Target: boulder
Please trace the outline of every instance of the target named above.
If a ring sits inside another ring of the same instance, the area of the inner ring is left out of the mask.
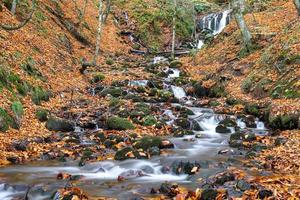
[[[206,189],[202,191],[201,195],[200,200],[214,200],[216,199],[218,195],[218,191],[214,189]]]
[[[221,134],[231,133],[231,130],[224,125],[223,124],[219,124],[221,125],[218,125],[215,129],[217,133],[223,133]]]
[[[177,60],[172,60],[174,61],[171,61],[169,66],[171,67],[169,68],[179,68],[183,66],[181,65],[183,65],[181,61]]]
[[[137,154],[136,150],[135,150],[131,147],[126,147],[122,149],[118,151],[117,151],[114,157],[115,160],[123,160],[136,158],[136,154]]]
[[[135,129],[134,125],[127,119],[126,118],[122,118],[115,116],[111,117],[107,120],[107,125],[109,129],[114,130],[126,130],[131,129],[129,130]]]
[[[184,129],[190,129],[191,128],[191,124],[189,120],[185,118],[179,118],[175,120],[175,124],[180,127]]]
[[[51,131],[55,131],[68,132],[74,131],[74,124],[70,121],[58,118],[52,117],[51,117],[47,120],[46,124],[46,128]]]

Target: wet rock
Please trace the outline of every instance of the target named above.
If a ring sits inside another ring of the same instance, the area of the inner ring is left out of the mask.
[[[191,126],[191,124],[189,120],[185,118],[179,118],[175,120],[175,124],[180,127],[184,129],[189,129]]]
[[[141,170],[127,170],[129,171],[122,172],[118,177],[118,181],[128,180],[131,179],[144,176],[147,175]]]
[[[242,191],[245,191],[250,189],[251,188],[251,184],[247,182],[244,180],[238,180],[237,185],[236,183],[236,187]]]
[[[171,67],[169,68],[178,68],[182,67],[183,64],[181,64],[183,63],[178,60],[174,60],[172,61],[171,61],[169,66]]]
[[[117,143],[114,141],[112,141],[108,139],[103,142],[103,143],[106,148],[113,148],[111,147]]]
[[[229,142],[229,146],[235,148],[242,148],[243,146],[243,141],[241,140],[230,140]]]
[[[268,148],[269,147],[265,144],[261,143],[257,143],[253,145],[251,149],[253,151],[259,152]]]
[[[134,102],[142,102],[143,100],[139,95],[133,94],[127,94],[125,97],[125,99],[129,99],[133,101]]]
[[[256,139],[256,135],[253,133],[248,133],[244,134],[244,140],[247,141],[255,141]]]
[[[236,123],[235,119],[234,119],[227,117],[225,119],[219,122],[219,125],[223,125],[227,127],[237,127],[237,123]]]
[[[200,200],[214,200],[216,199],[218,194],[217,190],[213,189],[206,189],[202,191],[201,195]]]
[[[152,147],[156,147],[160,148],[162,141],[160,137],[150,136],[146,136],[142,138],[138,141],[137,140],[136,144],[133,146],[138,149],[142,149],[146,151],[147,150],[151,148]]]
[[[19,141],[21,142],[16,142],[12,144],[13,148],[17,150],[18,151],[26,151],[27,150],[28,142],[29,141]]]
[[[196,162],[194,163],[188,162],[184,162],[180,161],[182,162],[174,161],[176,162],[173,162],[171,166],[172,168],[173,173],[178,174],[186,174],[190,175],[194,174],[199,171],[200,167],[200,164]]]
[[[237,132],[230,135],[230,141],[235,140],[243,140],[244,138],[244,134],[241,132]]]
[[[151,112],[151,108],[148,104],[142,103],[138,103],[137,105],[136,103],[134,110],[129,113],[130,117],[143,117],[149,115]]]
[[[100,140],[102,142],[104,142],[106,138],[105,134],[102,132],[98,132],[94,134],[96,138]]]
[[[273,196],[273,192],[271,190],[267,190],[263,189],[264,190],[260,190],[258,194],[258,198],[261,199],[263,199]]]
[[[275,139],[275,144],[274,142],[275,146],[277,146],[284,145],[288,140],[288,139],[283,137],[279,137]]]
[[[173,135],[175,137],[183,137],[187,135],[194,135],[194,132],[191,130],[176,130]]]
[[[159,148],[163,149],[174,148],[174,144],[172,143],[168,140],[162,140],[160,145]]]
[[[197,131],[203,131],[202,127],[200,125],[197,121],[193,120],[192,120],[191,124],[192,123],[191,129]]]
[[[159,148],[155,146],[156,147],[150,147],[148,151],[151,156],[156,156],[160,155],[160,149]]]
[[[257,156],[257,153],[254,151],[248,151],[245,156],[247,158],[253,158]]]
[[[20,164],[22,162],[20,158],[19,157],[11,156],[12,157],[7,157],[7,159],[10,163],[15,164]]]
[[[235,178],[234,174],[229,173],[225,173],[223,174],[222,174],[218,177],[216,179],[214,183],[214,184],[218,185],[222,185],[226,182],[230,181],[234,181],[235,179]]]
[[[62,119],[58,118],[57,118],[52,117],[48,119],[46,123],[46,128],[51,131],[55,131],[68,132],[74,131],[74,127],[73,123],[67,120]]]
[[[178,186],[176,185],[171,185],[170,183],[164,182],[166,183],[162,183],[160,188],[159,191],[161,193],[166,195],[170,197],[175,197],[178,193],[180,191],[176,190],[178,189]]]
[[[231,133],[231,130],[224,125],[222,124],[218,125],[215,129],[215,130],[217,133],[221,133],[226,134],[227,133]]]
[[[250,115],[246,115],[245,117],[244,115],[243,121],[246,125],[247,127],[252,128],[256,128],[256,123],[255,122],[256,120],[254,116]]]
[[[147,84],[148,87],[153,88],[159,89],[163,89],[164,85],[162,81],[160,80],[149,80]]]
[[[126,118],[122,118],[115,116],[111,117],[107,120],[107,125],[109,129],[114,130],[126,130],[131,129],[129,130],[135,129],[134,125],[127,119]]]
[[[201,83],[197,83],[193,85],[195,95],[198,97],[204,97],[208,95],[209,91],[207,88],[203,87]]]
[[[163,102],[167,102],[168,101],[174,97],[174,94],[171,92],[167,90],[159,90],[158,93],[159,101]]]
[[[126,147],[122,149],[118,151],[117,151],[114,157],[115,160],[125,160],[131,158],[131,159],[136,158],[136,151],[131,147]]]

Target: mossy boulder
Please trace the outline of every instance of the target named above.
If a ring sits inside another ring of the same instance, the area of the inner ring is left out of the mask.
[[[125,97],[125,99],[128,99],[133,101],[134,102],[142,102],[143,100],[139,95],[133,94],[127,94]]]
[[[245,113],[258,117],[260,117],[261,114],[259,106],[257,104],[253,104],[249,103],[245,105],[244,109]]]
[[[224,125],[223,124],[219,124],[215,129],[216,132],[219,133],[226,134],[227,133],[231,133],[231,130]]]
[[[181,61],[177,60],[172,60],[174,61],[171,61],[169,66],[171,67],[169,68],[179,68],[183,66],[181,65],[183,65]]]
[[[40,122],[44,122],[48,120],[48,117],[49,111],[44,109],[38,109],[36,112],[36,117]]]
[[[162,141],[160,137],[150,136],[145,136],[135,143],[134,147],[138,149],[142,149],[146,151],[147,150],[152,147],[156,147],[160,148],[162,143]]]
[[[111,117],[107,120],[107,125],[109,129],[114,130],[126,130],[130,129],[131,130],[136,128],[134,126],[128,119],[115,116]]]
[[[136,157],[137,152],[136,151],[134,148],[130,147],[126,147],[122,149],[117,151],[115,154],[114,159],[117,160],[125,160],[131,158],[131,159]],[[129,156],[130,152],[135,156],[133,157]]]
[[[223,120],[218,123],[221,124],[227,127],[237,127],[237,123],[236,123],[235,119],[232,119],[228,117]]]
[[[13,119],[7,112],[7,111],[1,108],[0,109],[0,132],[6,132],[13,123]]]
[[[186,118],[179,118],[175,120],[175,124],[180,127],[184,129],[190,129],[191,127],[191,122]]]
[[[119,97],[126,94],[126,92],[125,92],[119,87],[111,87],[103,89],[100,93],[101,96],[105,96],[110,95],[114,97]]]
[[[197,97],[204,97],[208,96],[209,92],[209,90],[203,86],[202,85],[202,84],[198,82],[194,84],[193,83],[193,88],[194,92]]]
[[[49,91],[47,91],[40,87],[36,87],[34,88],[33,88],[31,96],[32,101],[37,105],[39,105],[43,102],[41,101],[49,101],[51,94]]]
[[[191,130],[176,130],[173,135],[175,137],[183,137],[187,135],[194,135],[194,132]]]
[[[270,117],[269,122],[269,126],[274,129],[286,130],[290,130],[299,128],[299,115],[287,114],[283,115],[279,115],[274,117]]]
[[[130,117],[143,117],[150,114],[151,112],[151,107],[147,104],[143,103],[139,103],[135,105],[134,110],[133,109],[130,113]]]
[[[56,131],[67,132],[74,131],[74,124],[71,122],[67,120],[53,117],[51,117],[47,120],[46,124],[46,128],[51,131]]]
[[[159,90],[158,93],[158,97],[160,97],[160,99],[162,102],[166,102],[170,100],[173,96],[174,98],[174,94],[171,92],[167,90]]]

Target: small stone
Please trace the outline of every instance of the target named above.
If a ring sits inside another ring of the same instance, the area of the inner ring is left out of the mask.
[[[260,190],[258,194],[258,198],[260,199],[264,199],[272,196],[273,194],[274,193],[270,190],[267,190],[263,189],[265,190]]]
[[[238,189],[242,190],[240,191],[245,191],[250,189],[251,187],[251,185],[247,182],[243,180],[239,180],[237,183],[237,185],[236,185]]]

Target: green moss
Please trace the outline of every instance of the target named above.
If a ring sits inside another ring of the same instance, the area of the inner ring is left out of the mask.
[[[101,95],[103,96],[107,96],[109,94],[113,96],[114,97],[119,97],[123,95],[123,92],[121,88],[117,87],[109,87],[111,88],[107,88],[102,91],[101,90]]]
[[[151,115],[147,115],[149,116],[144,117],[142,121],[143,121],[143,125],[146,126],[152,126],[156,124],[157,123],[157,119],[153,116]]]
[[[241,87],[243,91],[243,92],[248,93],[249,93],[254,83],[254,78],[251,76],[250,76],[246,78],[242,83]]]
[[[107,120],[107,125],[109,129],[116,130],[122,130],[135,129],[134,125],[127,119],[126,118],[122,118],[115,116],[111,117]]]
[[[109,102],[109,107],[114,107],[119,105],[121,101],[119,100],[121,99],[117,98],[112,97]]]
[[[142,149],[146,151],[147,150],[152,147],[160,147],[162,142],[161,138],[160,137],[152,136],[146,136],[140,139],[140,140],[136,142],[135,147],[135,148],[140,149]]]
[[[21,119],[24,113],[24,111],[22,103],[18,101],[14,101],[16,102],[13,102],[11,108],[14,114],[17,119]]]
[[[253,104],[247,103],[249,104],[246,104],[244,109],[247,114],[253,115],[257,117],[261,116],[260,115],[260,113],[259,106],[257,104]]]
[[[96,73],[93,77],[92,81],[90,82],[95,83],[97,83],[104,80],[105,78],[105,76],[101,73]]]
[[[13,119],[7,112],[7,111],[1,108],[0,109],[0,132],[6,132],[13,123]]]
[[[225,87],[222,85],[217,85],[213,87],[209,90],[209,97],[214,98],[218,98],[226,96],[227,92],[226,94]]]
[[[290,115],[286,114],[287,115],[279,115],[275,117],[270,119],[269,124],[271,128],[275,129],[286,130],[297,129],[298,127],[298,120],[299,116],[294,115]]]
[[[33,58],[29,57],[28,57],[26,61],[22,64],[21,63],[21,68],[29,75],[37,78],[43,81],[47,81],[46,80],[45,76],[44,78],[41,72],[35,67],[36,63]]]
[[[44,122],[48,120],[48,117],[49,111],[44,109],[38,109],[36,112],[36,117],[39,121]]]
[[[49,101],[50,97],[50,92],[44,90],[43,88],[39,87],[34,87],[32,91],[31,98],[33,102],[37,105],[40,105],[42,101]]]
[[[113,65],[114,63],[114,62],[111,58],[107,58],[109,59],[105,59],[107,60],[105,61],[107,65]]]

